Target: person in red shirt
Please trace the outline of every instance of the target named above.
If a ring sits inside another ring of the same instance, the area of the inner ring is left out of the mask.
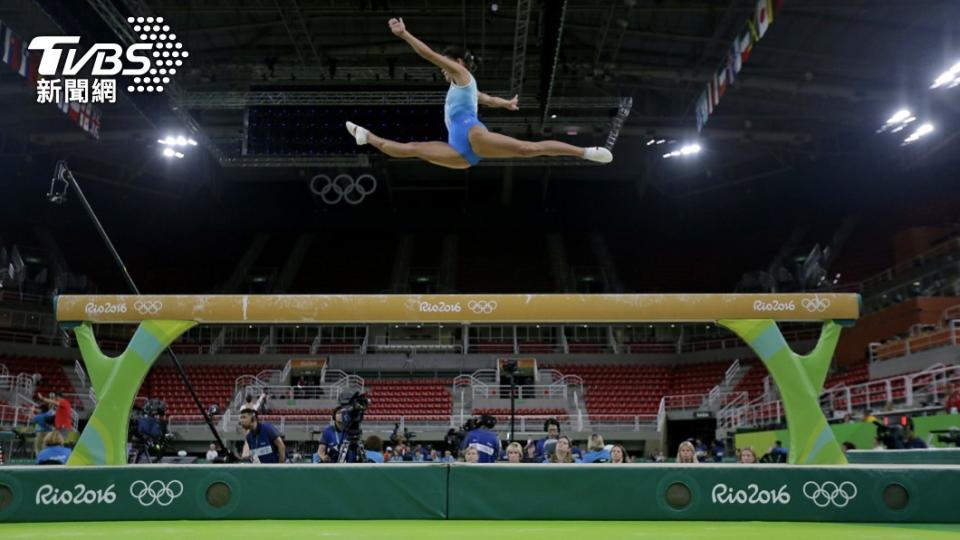
[[[40,399],[52,406],[56,407],[54,421],[54,428],[58,431],[65,437],[72,431],[72,404],[60,393],[51,392],[47,398],[41,396]]]
[[[953,391],[949,393],[946,402],[946,406],[945,408],[947,413],[951,413],[954,408],[960,411],[960,384],[954,384],[952,390]]]

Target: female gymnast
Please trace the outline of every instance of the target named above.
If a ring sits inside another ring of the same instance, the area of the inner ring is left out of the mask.
[[[437,141],[401,143],[379,137],[368,130],[351,122],[346,122],[347,129],[359,145],[370,144],[389,156],[397,158],[418,158],[443,167],[458,169],[465,169],[477,164],[482,158],[524,158],[542,156],[571,156],[602,163],[610,163],[614,157],[608,149],[601,147],[582,148],[554,140],[535,142],[519,140],[487,130],[477,117],[478,102],[484,106],[514,110],[518,109],[518,97],[508,100],[490,96],[478,91],[477,84],[471,73],[473,58],[467,51],[453,47],[448,48],[440,55],[407,31],[402,19],[393,18],[388,22],[392,33],[407,42],[418,55],[440,68],[446,81],[450,83],[445,102],[445,122],[448,132],[447,143]]]

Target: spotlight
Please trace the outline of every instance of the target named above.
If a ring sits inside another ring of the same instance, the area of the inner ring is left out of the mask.
[[[650,146],[655,144],[657,142],[653,139],[650,139],[646,144],[646,146]]]
[[[886,120],[883,126],[878,129],[876,133],[881,133],[889,130],[891,133],[895,133],[901,130],[907,125],[917,120],[916,118],[909,109],[904,108],[899,110]]]
[[[931,123],[925,123],[917,128],[910,136],[905,139],[902,145],[908,145],[933,132],[935,128]]]
[[[556,119],[557,117],[557,115],[555,114],[551,114],[551,119]]]
[[[165,148],[162,153],[165,157],[170,158],[174,158],[181,159],[185,156],[183,153],[176,151],[171,148]]]
[[[946,86],[948,88],[952,88],[960,85],[960,61],[938,76],[930,87],[932,89]]]
[[[494,13],[497,13],[499,10],[499,6],[497,2],[492,2],[490,5],[490,11]]]
[[[689,144],[682,146],[679,150],[675,150],[665,154],[664,153],[662,157],[665,159],[669,159],[674,157],[683,156],[689,156],[697,154],[701,152],[702,148],[699,144],[693,143],[695,144]]]
[[[893,114],[885,123],[889,125],[902,123],[903,121],[912,116],[910,111],[907,109],[902,109]]]

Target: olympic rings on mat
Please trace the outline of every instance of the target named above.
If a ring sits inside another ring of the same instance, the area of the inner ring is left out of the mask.
[[[838,485],[834,482],[828,481],[820,485],[813,481],[807,481],[803,487],[803,493],[808,498],[817,506],[821,508],[825,508],[832,505],[838,508],[843,508],[858,495],[858,491],[856,487],[852,482],[844,481]]]
[[[342,201],[352,205],[360,204],[369,195],[376,191],[378,184],[377,179],[369,174],[363,174],[355,178],[347,174],[341,174],[332,179],[328,175],[318,174],[311,179],[309,186],[312,193],[321,198],[327,205],[335,205]]]
[[[155,480],[149,483],[141,480],[136,480],[130,487],[130,494],[135,499],[143,506],[147,507],[156,504],[160,506],[168,506],[177,498],[182,494],[184,488],[182,483],[178,480],[173,480],[166,484],[161,480]]]

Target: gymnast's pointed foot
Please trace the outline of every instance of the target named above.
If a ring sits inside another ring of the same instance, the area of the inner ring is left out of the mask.
[[[367,140],[369,132],[367,129],[357,125],[351,122],[347,121],[345,125],[349,133],[355,138],[357,145],[363,145],[367,144]]]
[[[582,158],[588,160],[606,164],[613,161],[613,155],[609,149],[602,147],[586,147],[584,151]]]

